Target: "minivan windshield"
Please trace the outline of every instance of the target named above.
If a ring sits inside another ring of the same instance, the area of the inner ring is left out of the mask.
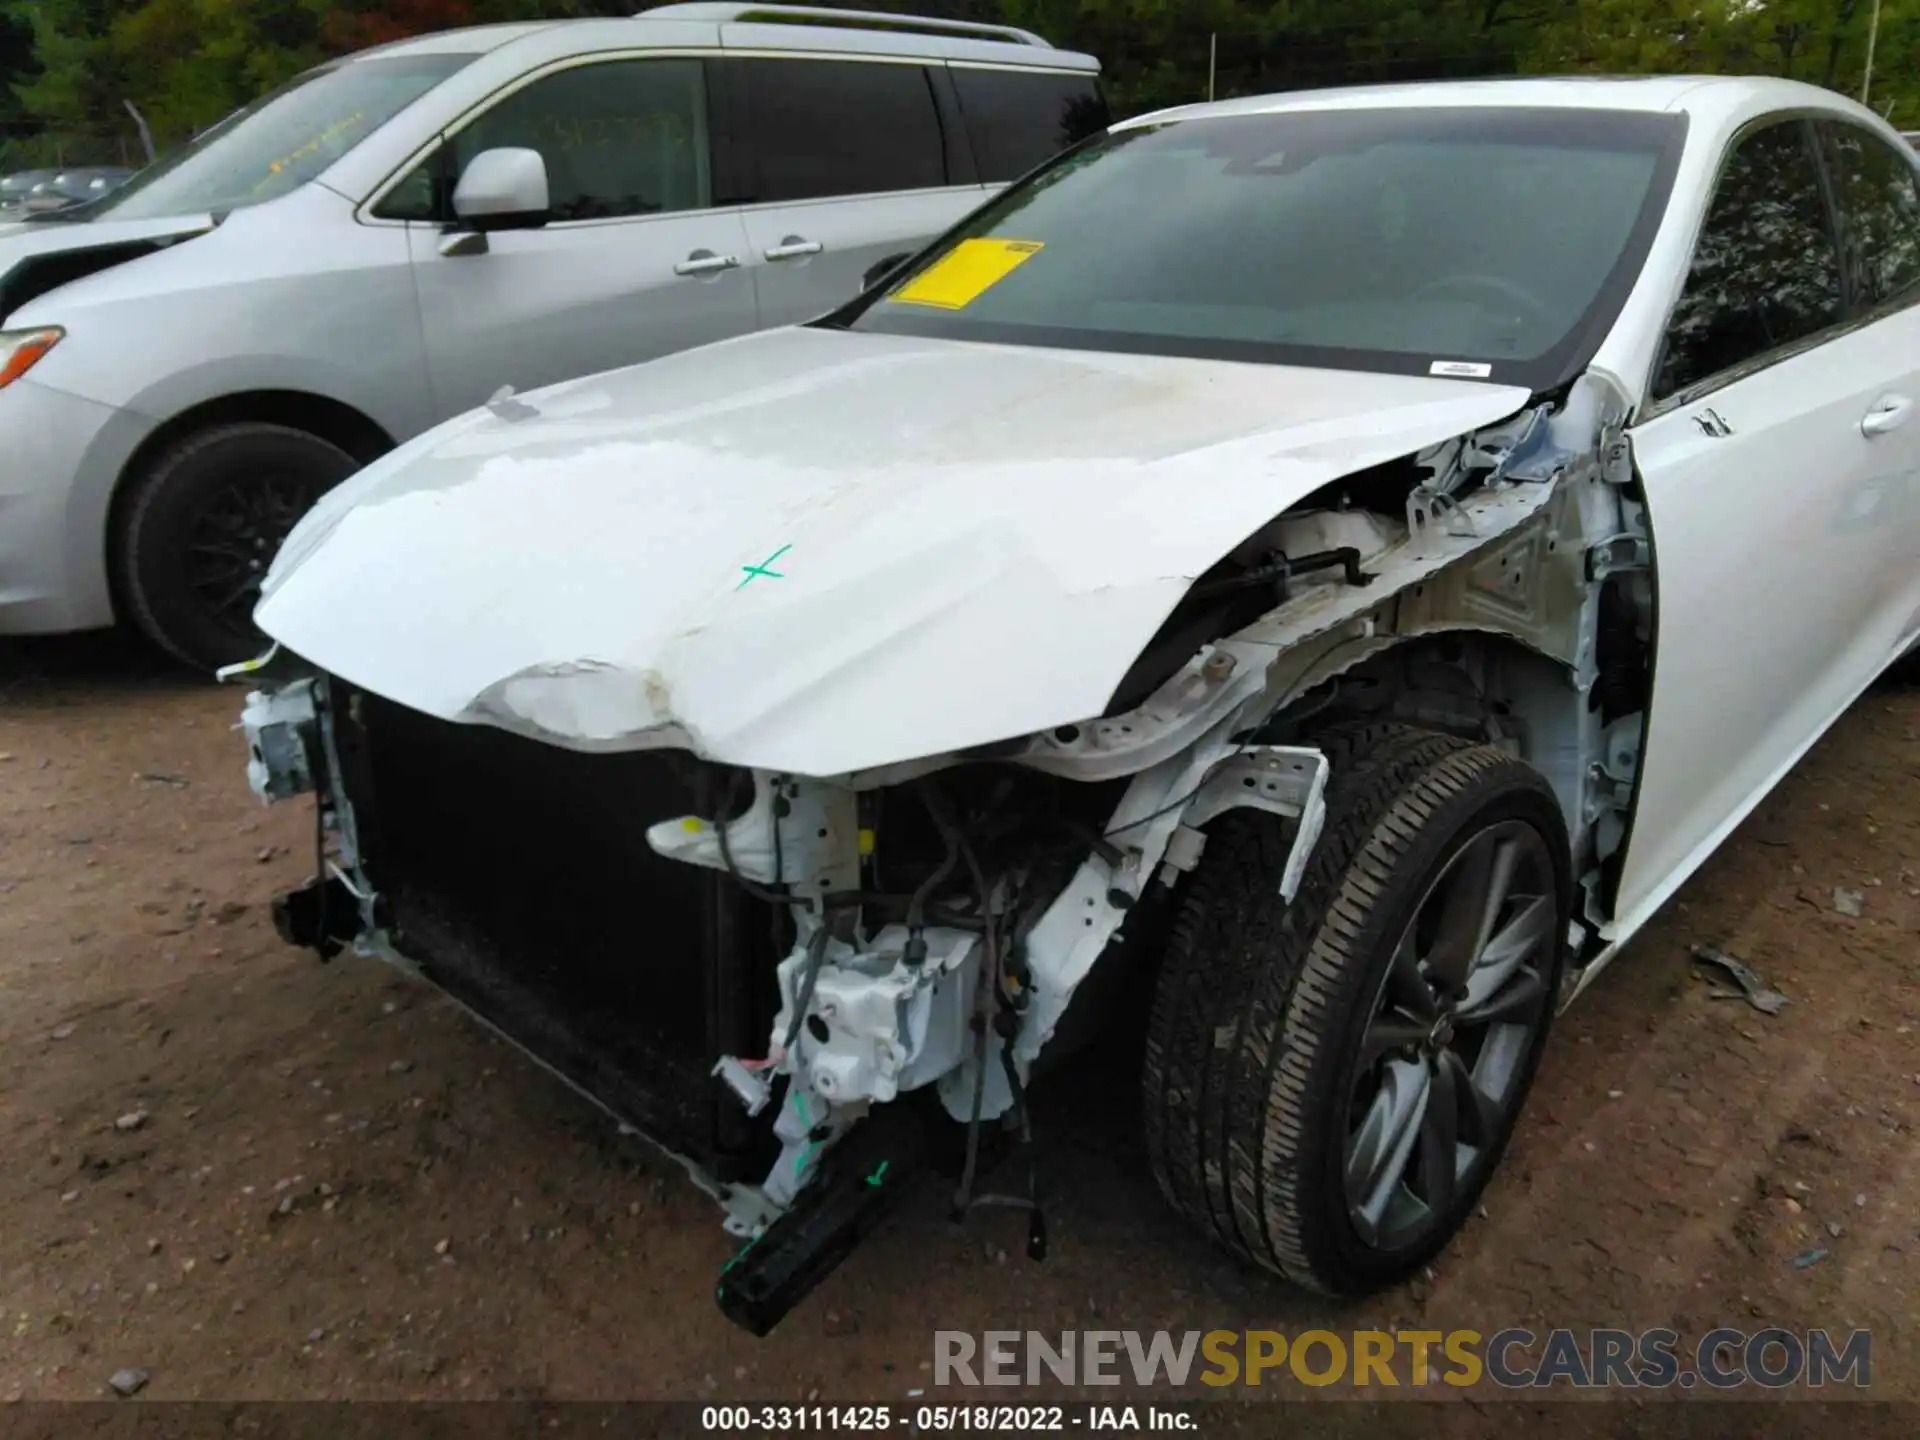
[[[100,203],[86,206],[83,218],[147,219],[227,211],[275,199],[310,181],[406,106],[473,59],[473,54],[425,54],[343,60],[311,70],[239,111],[202,134],[178,154],[139,173]]]
[[[1353,109],[1205,117],[1122,130],[1089,143],[1002,194],[882,288],[823,322],[882,333],[1481,378],[1547,389],[1587,361],[1637,275],[1664,207],[1685,133],[1683,116],[1595,109],[1439,108]]]

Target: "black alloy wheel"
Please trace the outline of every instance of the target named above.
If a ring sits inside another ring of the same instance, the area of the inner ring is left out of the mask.
[[[189,435],[166,448],[135,479],[120,512],[114,557],[116,588],[123,608],[154,643],[191,666],[207,671],[257,654],[266,642],[251,620],[265,575],[291,530],[322,496],[358,468],[355,458],[324,439],[286,426],[251,422],[219,426]]]

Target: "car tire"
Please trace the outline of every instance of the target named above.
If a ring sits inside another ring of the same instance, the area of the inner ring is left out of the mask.
[[[344,450],[310,433],[277,424],[251,422],[222,425],[184,437],[158,454],[136,478],[124,508],[115,557],[119,594],[134,623],[159,647],[192,667],[208,670],[256,655],[265,642],[250,618],[261,578],[291,527],[323,494],[358,468],[358,462]]]
[[[1406,1280],[1446,1245],[1474,1207],[1510,1136],[1553,1019],[1573,894],[1565,820],[1549,784],[1534,768],[1500,749],[1398,725],[1345,726],[1316,740],[1332,761],[1325,826],[1292,905],[1277,892],[1293,829],[1275,815],[1236,810],[1216,824],[1176,915],[1156,986],[1143,1067],[1143,1121],[1152,1170],[1169,1203],[1232,1252],[1297,1284],[1331,1295],[1360,1294]],[[1440,973],[1467,974],[1476,947],[1441,940],[1471,930],[1487,962],[1465,991],[1434,984]],[[1504,874],[1507,898],[1492,908],[1493,882]],[[1470,884],[1486,883],[1476,924]],[[1451,1115],[1453,1165],[1441,1165]],[[1415,963],[1392,965],[1405,939]],[[1428,1105],[1410,1111],[1424,1083]]]

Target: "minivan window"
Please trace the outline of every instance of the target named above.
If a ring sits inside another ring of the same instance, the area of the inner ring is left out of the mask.
[[[1841,122],[1825,122],[1826,130],[1837,176],[1843,240],[1855,293],[1851,296],[1855,310],[1867,310],[1912,296],[1920,284],[1920,184],[1913,158],[1861,127]]]
[[[703,61],[693,57],[609,61],[575,66],[544,77],[508,96],[454,137],[451,174],[456,177],[477,154],[491,148],[522,147],[539,151],[547,167],[551,219],[560,222],[637,216],[705,208],[712,202],[708,108]],[[397,210],[384,204],[378,214],[393,218]],[[408,192],[405,183],[392,198],[398,204]]]
[[[754,168],[753,199],[762,202],[790,201],[944,186],[949,183],[940,118],[925,68],[917,64],[768,58],[729,61],[734,84],[745,97],[748,123],[744,150]]]
[[[139,173],[101,204],[88,207],[87,217],[152,218],[228,211],[278,198],[313,179],[408,105],[475,58],[472,54],[416,54],[343,61],[309,71],[206,131],[177,155]]]
[[[1843,318],[1841,266],[1808,123],[1797,119],[1773,123],[1737,141],[1717,182],[1695,250],[1687,281],[1670,317],[1652,387],[1655,398],[1664,398],[1817,333]]]
[[[1107,128],[1111,117],[1093,76],[1032,71],[953,67],[951,71],[982,182],[1001,183],[1015,180],[1060,151]]]
[[[824,322],[895,334],[1425,374],[1458,374],[1545,389],[1562,382],[1618,311],[1663,212],[1686,127],[1682,115],[1503,107],[1288,112],[1203,118],[1122,130],[1085,143],[987,205],[891,283]]]

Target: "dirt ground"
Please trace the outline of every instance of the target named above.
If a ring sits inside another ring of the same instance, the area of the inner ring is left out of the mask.
[[[1144,1166],[1128,1075],[1101,1075],[1041,1097],[1053,1255],[1029,1264],[1012,1214],[951,1226],[940,1187],[927,1186],[767,1341],[734,1330],[711,1302],[713,1278],[733,1248],[707,1202],[674,1170],[443,1000],[368,960],[323,965],[274,937],[267,902],[310,872],[310,820],[300,806],[265,812],[246,790],[235,694],[180,677],[118,638],[0,645],[0,1399],[98,1398],[123,1366],[149,1371],[148,1398],[901,1399],[928,1384],[934,1329],[1526,1327],[1870,1327],[1877,1397],[1920,1398],[1920,723],[1920,691],[1886,685],[1867,695],[1561,1023],[1513,1149],[1477,1220],[1426,1281],[1355,1307],[1332,1307],[1239,1269],[1165,1212]],[[1688,958],[1693,941],[1725,946],[1793,1000],[1777,1017],[1724,998]],[[1836,910],[1835,887],[1863,895],[1857,919]]]

